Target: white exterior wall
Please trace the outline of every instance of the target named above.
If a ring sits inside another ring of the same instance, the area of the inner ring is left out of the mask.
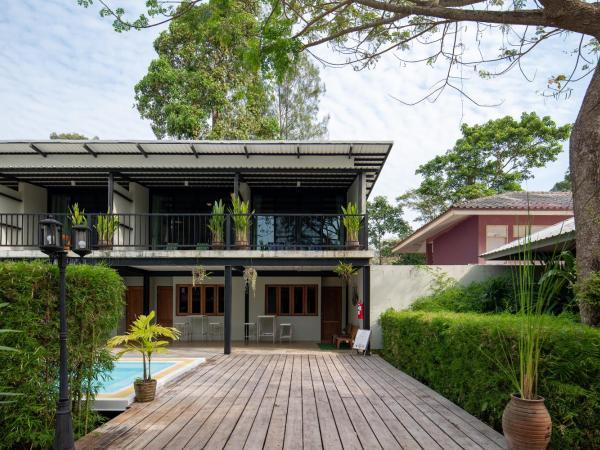
[[[31,240],[32,237],[37,243],[38,229],[38,222],[32,217],[25,218],[16,216],[10,216],[11,213],[45,213],[47,210],[47,189],[24,182],[18,182],[18,190],[11,189],[4,186],[0,186],[0,191],[6,195],[0,195],[0,214],[9,214],[0,220],[0,243],[6,243],[9,239],[15,242],[21,242],[25,233],[26,240]],[[10,247],[6,250],[15,250],[21,247]],[[6,225],[12,225],[17,228],[10,227]]]
[[[431,293],[431,284],[434,279],[431,272],[419,266],[385,265],[371,265],[370,291],[371,313],[370,318],[372,334],[371,339],[372,348],[381,348],[382,342],[381,328],[379,324],[379,316],[389,308],[399,310],[407,309],[417,298]],[[425,266],[434,270],[439,269],[455,279],[461,284],[466,285],[474,281],[482,281],[488,278],[506,273],[509,268],[502,266],[472,265],[455,265],[451,266]]]
[[[114,192],[120,192],[123,196],[115,193],[113,196],[113,212],[116,214],[124,214],[120,218],[120,222],[132,229],[121,227],[118,234],[120,244],[137,245],[142,246],[148,242],[149,236],[149,217],[127,216],[130,214],[145,214],[149,212],[149,190],[145,188],[137,183],[131,182],[128,190],[117,184],[114,185]],[[123,197],[127,197],[130,201]]]
[[[363,174],[359,174],[351,185],[348,189],[347,194],[347,201],[352,202],[356,204],[360,215],[366,213],[366,178]]]

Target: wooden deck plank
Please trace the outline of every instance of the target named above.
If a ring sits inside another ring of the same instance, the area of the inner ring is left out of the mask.
[[[378,367],[391,377],[400,381],[399,388],[409,392],[419,393],[426,403],[438,412],[442,412],[446,418],[477,442],[485,448],[494,448],[494,445],[498,448],[505,448],[505,441],[502,435],[484,423],[435,391],[394,367],[381,358],[377,357],[373,361]],[[490,445],[490,441],[494,444]]]
[[[421,448],[382,401],[369,386],[351,366],[344,357],[333,358],[334,364],[345,381],[350,391],[360,395],[361,402],[360,407],[365,417],[379,441],[381,445],[384,449],[391,449],[400,447],[404,448],[417,449]]]
[[[327,368],[333,380],[342,400],[359,439],[363,447],[369,449],[382,448],[381,444],[370,425],[369,420],[375,420],[375,417],[370,416],[368,420],[362,412],[362,397],[357,392],[353,392],[349,389],[344,380],[340,375],[337,370],[330,355],[326,355],[323,359]],[[342,393],[352,393],[348,396],[342,397]],[[358,397],[361,405],[357,401]],[[336,354],[333,358],[337,358]]]
[[[244,448],[253,450],[263,448],[273,411],[283,372],[287,358],[285,355],[281,355],[263,398],[258,411],[247,438]]]
[[[194,390],[186,396],[179,399],[184,406],[175,410],[169,417],[169,423],[161,428],[157,427],[158,433],[146,447],[153,450],[162,448],[167,446],[176,445],[173,441],[178,435],[182,441],[183,439],[182,433],[185,433],[184,429],[188,424],[209,402],[219,389],[226,389],[236,382],[238,375],[249,367],[254,358],[246,358],[236,357],[231,359],[237,362],[227,370],[221,373],[211,386],[204,388],[204,386]],[[186,442],[180,442],[180,446],[184,446]]]
[[[196,448],[205,447],[211,449],[220,449],[224,448],[230,436],[261,378],[263,377],[273,358],[273,355],[268,355],[249,379],[236,398],[231,397],[229,401],[231,404],[227,410],[227,398],[218,407],[190,441],[187,446],[189,448]],[[212,433],[208,440],[205,439]]]
[[[305,448],[318,449],[322,448],[321,436],[315,397],[308,355],[303,355],[300,362],[301,364],[302,403],[302,438]]]
[[[228,449],[240,449],[244,447],[252,426],[256,418],[265,393],[271,380],[276,372],[276,367],[281,357],[282,356],[274,354],[262,377],[256,387],[252,395],[233,429],[229,438],[225,446]]]
[[[254,372],[260,363],[264,359],[264,355],[255,358],[251,358],[251,364],[243,368],[238,374],[238,376],[233,377],[220,387],[202,406],[193,417],[191,417],[166,446],[166,448],[173,449],[178,449],[186,447],[192,438],[200,440],[210,438],[210,436],[197,436],[197,432],[220,404],[230,395],[237,395]]]
[[[285,433],[287,422],[287,414],[292,372],[293,360],[293,356],[287,355],[285,364],[275,402],[264,445],[264,449],[279,449],[283,448]]]
[[[104,449],[113,441],[133,428],[142,420],[146,417],[162,407],[173,398],[190,383],[192,383],[221,369],[221,356],[216,356],[208,359],[194,370],[186,372],[174,380],[164,389],[158,394],[156,399],[152,402],[144,403],[133,403],[131,407],[121,414],[117,416],[97,429],[78,440],[76,444],[76,448],[87,449]]]
[[[376,356],[359,357],[346,353],[317,352],[307,355],[288,353],[265,352],[224,356],[213,358],[170,383],[152,403],[136,405],[77,442],[77,448],[178,449],[184,448],[275,449],[289,448],[326,449],[396,448],[415,449],[503,449],[504,441],[502,436],[446,399]]]
[[[361,444],[355,429],[344,404],[329,372],[323,357],[317,357],[316,360],[334,418],[338,432],[340,438],[344,449],[358,449],[363,448]]]
[[[308,358],[316,405],[319,426],[321,433],[321,440],[325,449],[330,450],[337,450],[342,449],[342,444],[339,436],[338,431],[328,398],[325,389],[317,363],[316,357],[311,354]]]

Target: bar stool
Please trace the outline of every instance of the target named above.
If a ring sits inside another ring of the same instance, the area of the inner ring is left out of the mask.
[[[208,327],[209,325],[209,335],[213,338],[217,338],[221,339],[223,336],[223,323],[221,322],[209,322]]]
[[[290,323],[282,323],[278,326],[280,326],[280,344],[282,341],[282,339],[288,339],[290,343],[292,340],[292,324]]]
[[[245,323],[244,324],[244,341],[248,341],[252,338],[256,339],[258,343],[258,338],[256,326],[256,323],[252,322],[247,322]]]

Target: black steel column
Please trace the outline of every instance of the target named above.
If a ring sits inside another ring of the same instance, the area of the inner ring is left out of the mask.
[[[69,396],[68,379],[67,343],[66,292],[65,282],[66,260],[66,252],[58,252],[58,257],[59,273],[60,277],[59,282],[59,305],[60,327],[59,339],[60,345],[59,387],[59,395],[56,414],[56,427],[54,445],[54,450],[67,450],[74,449],[74,439],[72,426],[71,405]]]
[[[234,178],[234,192],[235,196],[238,196],[239,194],[239,173],[235,173]]]
[[[225,297],[224,302],[224,354],[229,355],[231,352],[231,338],[232,306],[232,266],[225,266],[224,277],[224,293]]]
[[[249,294],[250,288],[248,284],[246,284],[245,291],[244,321],[245,323],[249,323]],[[249,332],[250,331],[245,328],[250,326],[246,325],[244,330],[245,342],[249,339],[245,336],[249,336]]]
[[[113,212],[114,189],[114,175],[112,172],[108,174],[108,196],[107,201],[108,205],[107,209],[110,214],[114,213]]]
[[[364,266],[363,269],[363,329],[368,330],[370,329],[370,266]],[[370,354],[370,345],[367,345],[367,350],[366,348],[365,354]]]
[[[143,273],[143,314],[147,316],[150,312],[150,276],[148,272]]]

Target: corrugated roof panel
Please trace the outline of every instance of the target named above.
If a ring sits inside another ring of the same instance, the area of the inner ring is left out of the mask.
[[[5,153],[20,153],[27,154],[36,153],[30,147],[29,143],[0,143],[0,154]]]
[[[96,152],[101,154],[105,153],[126,154],[139,154],[141,153],[137,146],[136,142],[105,142],[98,141],[89,143],[94,146],[93,147]]]
[[[82,154],[87,153],[83,146],[82,142],[61,142],[52,143],[44,142],[34,144],[38,149],[45,153],[51,154],[56,153],[65,153]]]
[[[162,153],[185,154],[193,154],[190,143],[164,142],[156,143],[141,143],[142,147],[146,152],[150,154],[155,153]]]

